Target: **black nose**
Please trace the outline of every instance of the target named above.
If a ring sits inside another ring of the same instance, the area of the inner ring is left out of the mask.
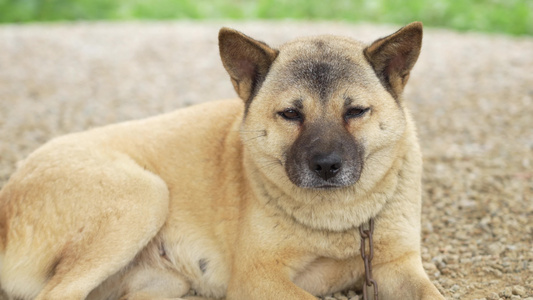
[[[342,166],[342,161],[340,156],[335,153],[324,155],[317,155],[312,158],[309,163],[310,169],[318,174],[322,179],[327,180],[333,177],[338,173]]]

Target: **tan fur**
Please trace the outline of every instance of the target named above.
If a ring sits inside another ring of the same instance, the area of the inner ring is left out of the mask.
[[[103,127],[54,139],[30,155],[0,192],[0,283],[11,297],[19,299],[178,299],[194,288],[200,299],[216,298],[237,299],[309,299],[360,284],[364,269],[359,253],[358,226],[375,217],[375,238],[374,276],[380,287],[380,299],[444,299],[430,282],[422,267],[420,255],[420,197],[421,157],[413,122],[401,99],[401,92],[420,49],[421,23],[413,23],[391,36],[377,41],[369,47],[351,39],[327,36],[300,39],[282,46],[279,51],[230,29],[222,29],[219,36],[221,57],[241,100],[229,100],[202,104],[160,116]],[[319,169],[288,175],[289,166],[300,153],[293,145],[307,136],[301,147],[331,149],[332,136],[350,137],[354,141],[338,149],[363,153],[357,161],[344,162],[339,177],[316,179]],[[301,120],[284,119],[283,112],[300,105]],[[299,73],[302,61],[316,67],[311,79]],[[369,107],[367,113],[354,117],[345,112],[350,107]],[[346,76],[358,80],[339,78],[334,67],[343,68],[349,60]],[[317,180],[338,186],[316,186]],[[322,87],[308,82],[315,79],[326,84]]]

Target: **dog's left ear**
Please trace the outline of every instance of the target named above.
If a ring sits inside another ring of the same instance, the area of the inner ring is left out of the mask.
[[[423,32],[421,22],[413,22],[399,30],[395,33],[386,37],[377,40],[364,50],[364,54],[374,69],[378,77],[395,99],[398,99],[409,77],[410,71],[416,62],[420,52]]]
[[[221,58],[224,66],[230,76],[234,87],[239,97],[247,103],[255,96],[266,76],[272,63],[278,55],[278,51],[259,41],[253,39],[235,30],[227,28],[222,28],[219,33],[219,49]]]

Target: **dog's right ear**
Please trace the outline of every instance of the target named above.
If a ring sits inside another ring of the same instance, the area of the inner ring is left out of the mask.
[[[266,76],[272,63],[278,55],[279,51],[270,47],[264,43],[253,39],[235,30],[228,28],[222,28],[219,33],[219,49],[222,62],[225,68],[229,74],[233,85],[239,97],[247,103],[255,96]]]

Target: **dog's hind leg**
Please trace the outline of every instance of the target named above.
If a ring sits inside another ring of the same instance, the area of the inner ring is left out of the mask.
[[[100,285],[111,276],[125,268],[158,232],[166,220],[169,196],[168,188],[162,179],[150,172],[145,170],[129,158],[122,157],[111,161],[98,161],[99,165],[92,165],[79,176],[73,176],[69,179],[76,182],[76,188],[63,189],[62,197],[66,199],[70,197],[83,201],[75,212],[67,210],[69,222],[63,223],[71,228],[68,234],[72,236],[66,240],[53,267],[49,272],[48,281],[35,300],[85,299],[91,291]]]

